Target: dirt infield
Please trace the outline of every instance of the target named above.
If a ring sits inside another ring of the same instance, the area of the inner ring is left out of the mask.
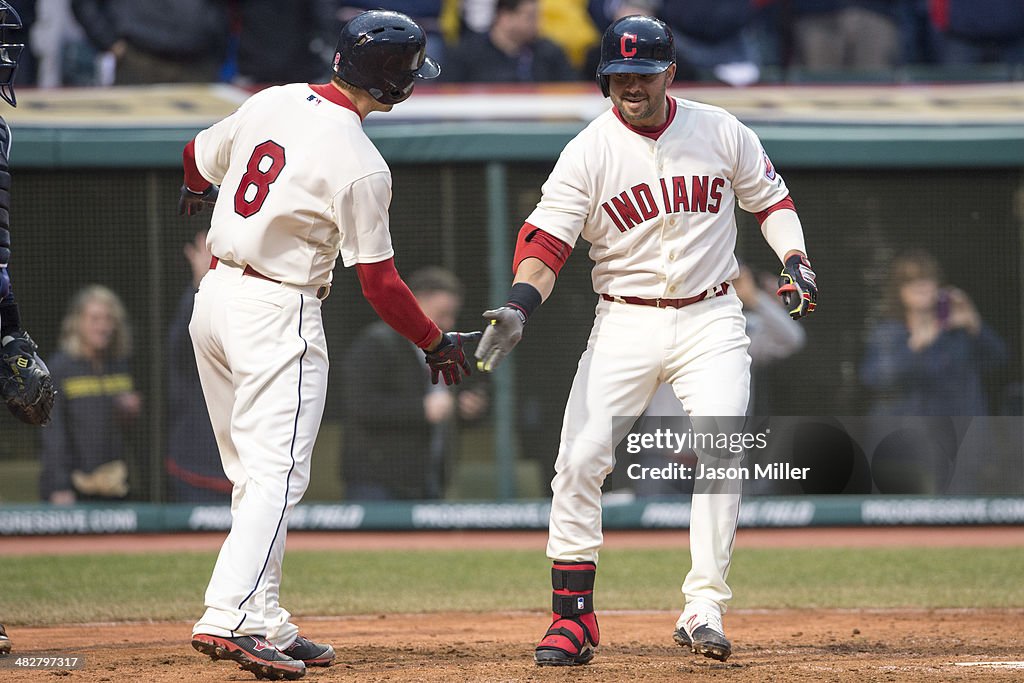
[[[664,612],[599,612],[604,640],[594,663],[573,671],[537,668],[532,662],[532,647],[547,625],[547,614],[521,612],[483,615],[470,613],[391,614],[338,618],[298,618],[307,636],[334,644],[339,656],[335,667],[311,670],[304,680],[389,682],[510,681],[680,681],[911,681],[1024,680],[1024,610],[818,610],[730,610],[725,627],[734,644],[734,656],[724,664],[693,655],[672,643],[671,632],[677,614]],[[0,680],[129,681],[249,681],[255,678],[228,662],[212,662],[189,647],[190,622],[102,624],[12,629],[16,653],[0,665]],[[961,547],[1024,546],[1024,529],[1015,527],[740,530],[739,547]],[[289,536],[289,549],[351,549],[528,548],[543,553],[544,532],[358,533],[296,533]],[[8,538],[0,539],[0,556],[38,554],[168,552],[217,549],[225,534]],[[686,547],[686,532],[608,532],[605,547],[634,548]],[[85,656],[85,669],[72,671],[20,671],[9,668],[15,656],[37,656],[48,653]]]
[[[676,613],[605,613],[601,617],[604,642],[592,664],[573,671],[537,668],[532,662],[532,646],[547,624],[541,613],[397,615],[298,620],[309,636],[335,644],[339,662],[327,669],[311,669],[304,680],[381,682],[524,681],[534,682],[580,680],[602,683],[634,680],[653,681],[899,681],[1022,680],[1024,669],[961,666],[957,663],[1024,661],[1020,636],[1024,629],[1024,610],[847,611],[736,611],[728,615],[725,623],[734,645],[734,656],[724,664],[693,655],[674,644],[670,636]],[[229,662],[214,662],[193,651],[188,644],[190,623],[91,625],[43,629],[21,628],[14,633],[16,654],[30,655],[47,649],[86,657],[86,668],[61,675],[64,680],[87,682],[112,681],[250,681],[255,679]],[[53,672],[15,672],[0,669],[0,680],[52,680]]]

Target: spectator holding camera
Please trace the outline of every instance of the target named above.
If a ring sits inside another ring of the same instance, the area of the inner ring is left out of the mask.
[[[886,318],[870,332],[865,357],[860,369],[861,382],[876,394],[872,413],[878,415],[949,416],[989,414],[983,382],[983,373],[1001,367],[1008,360],[1005,342],[985,323],[968,295],[957,288],[941,286],[942,273],[934,257],[923,251],[912,251],[893,261],[886,293]]]

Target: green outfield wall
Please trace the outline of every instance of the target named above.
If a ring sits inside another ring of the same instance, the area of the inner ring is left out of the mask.
[[[808,497],[792,498],[762,498],[745,502],[741,511],[740,526],[745,528],[766,527],[871,526],[884,527],[914,525],[1024,525],[1024,500],[1018,497]],[[453,530],[515,530],[548,529],[549,502],[539,500],[498,503],[416,503],[302,504],[296,507],[289,521],[290,531]],[[136,504],[115,506],[83,505],[70,507],[36,506],[0,506],[0,536],[75,534],[144,533],[229,530],[231,518],[229,506],[194,506],[178,504]],[[679,501],[609,503],[604,507],[604,529],[685,529],[689,527],[690,503]]]

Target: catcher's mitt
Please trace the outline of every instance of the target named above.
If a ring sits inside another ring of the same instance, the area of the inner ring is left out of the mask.
[[[43,426],[49,422],[55,396],[55,391],[48,369],[36,353],[37,347],[27,333],[21,333],[3,338],[0,353],[0,393],[12,414],[26,424]]]

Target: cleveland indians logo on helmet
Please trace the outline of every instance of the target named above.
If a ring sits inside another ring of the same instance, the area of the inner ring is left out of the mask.
[[[637,47],[636,47],[638,39],[636,34],[627,32],[622,35],[620,42],[620,52],[622,56],[627,58],[635,56],[637,53]],[[631,47],[627,45],[631,43]]]

